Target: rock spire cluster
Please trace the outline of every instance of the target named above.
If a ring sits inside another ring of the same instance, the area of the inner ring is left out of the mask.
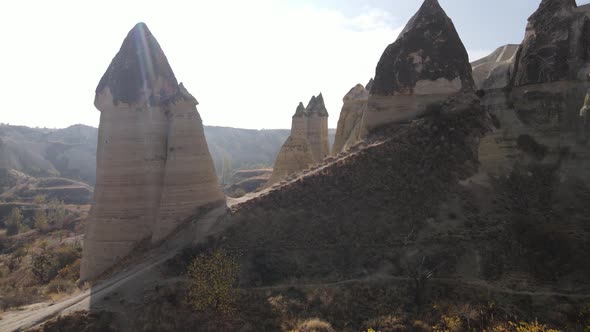
[[[273,173],[267,184],[267,186],[277,182],[289,175],[305,169],[314,164],[321,161],[330,154],[328,132],[328,113],[324,101],[322,93],[317,96],[312,96],[306,107],[301,103],[297,106],[296,111],[292,118],[291,134],[281,148],[276,159],[274,166]]]

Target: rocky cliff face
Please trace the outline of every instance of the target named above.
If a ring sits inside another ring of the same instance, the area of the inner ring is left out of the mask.
[[[132,29],[98,85],[96,92],[95,105],[101,112],[97,157],[97,178],[93,205],[86,231],[81,276],[83,280],[91,279],[103,272],[127,254],[140,242],[146,240],[156,241],[165,237],[202,205],[218,202],[223,202],[225,198],[218,185],[212,160],[204,137],[202,123],[196,108],[197,102],[178,82],[161,48],[145,24],[140,23]]]
[[[375,77],[368,103],[368,108],[363,120],[363,134],[387,123],[411,120],[425,112],[429,105],[443,101],[462,91],[473,91],[474,83],[467,53],[452,22],[436,0],[426,0],[418,11],[410,20],[395,42],[386,48],[377,66]]]
[[[484,138],[480,147],[481,170],[494,174],[505,174],[519,165],[543,164],[548,165],[559,165],[564,179],[569,175],[586,177],[587,169],[590,164],[590,153],[584,143],[586,135],[583,120],[579,115],[589,85],[587,78],[590,69],[589,47],[590,25],[587,5],[578,8],[574,0],[543,0],[538,9],[529,19],[524,40],[515,54],[500,61],[490,61],[490,56],[473,64],[474,77],[485,94],[482,102],[495,121],[495,131]]]
[[[357,84],[343,97],[343,105],[338,123],[334,144],[332,148],[332,154],[335,155],[347,150],[351,145],[360,140],[360,129],[362,117],[363,114],[366,110],[369,94],[369,89],[365,88],[362,84]],[[367,85],[368,88],[372,84],[372,80]]]

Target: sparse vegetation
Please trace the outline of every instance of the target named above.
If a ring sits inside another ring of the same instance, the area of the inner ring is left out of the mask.
[[[47,215],[45,211],[46,210],[38,209],[36,210],[35,210],[33,218],[34,222],[34,226],[38,231],[42,233],[46,233],[49,229],[49,225]]]
[[[32,259],[32,272],[39,282],[43,284],[46,284],[53,280],[63,269],[67,269],[62,274],[67,277],[71,277],[71,273],[67,270],[68,266],[76,263],[81,258],[81,247],[78,245],[61,245],[51,249],[45,241],[40,246],[37,253],[33,254]]]
[[[8,236],[12,236],[18,234],[19,232],[23,227],[23,216],[21,210],[18,208],[13,208],[10,214],[7,219],[4,223],[6,226],[6,233]]]
[[[333,332],[335,331],[329,323],[322,320],[318,318],[308,319],[303,321],[298,324],[296,329],[292,332]]]
[[[212,252],[202,253],[195,258],[190,265],[188,271],[189,282],[188,295],[188,301],[194,310],[211,312],[226,317],[230,316],[234,313],[238,294],[237,287],[239,268],[236,260],[225,252],[220,250],[217,250]]]

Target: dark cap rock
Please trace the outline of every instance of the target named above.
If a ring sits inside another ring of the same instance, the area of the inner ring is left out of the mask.
[[[543,0],[537,10],[528,18],[527,32],[518,59],[514,82],[515,86],[553,82],[563,80],[577,80],[577,72],[590,58],[590,19],[582,13],[575,11],[577,7],[575,0]]]
[[[302,102],[300,102],[296,109],[296,111],[294,115],[294,117],[301,117],[306,115],[306,110]]]
[[[457,32],[453,23],[436,0],[426,0],[415,15],[411,18],[395,42],[386,48],[377,66],[374,82],[371,88],[371,94],[378,95],[411,94],[418,81],[425,80],[436,80],[442,78],[450,81],[460,78],[463,90],[473,90],[474,85],[467,52]]]
[[[154,105],[166,104],[178,96],[179,90],[178,83],[165,55],[158,42],[144,23],[139,23],[130,30],[118,52],[100,81],[96,89],[96,95],[100,94],[108,87],[113,97],[113,101],[116,105],[120,102],[131,104],[145,102]]]

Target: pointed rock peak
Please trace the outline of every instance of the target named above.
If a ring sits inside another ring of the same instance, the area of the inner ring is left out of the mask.
[[[427,23],[433,20],[433,15],[434,17],[438,16],[442,19],[446,19],[450,20],[443,9],[440,5],[437,0],[425,0],[422,5],[413,17],[409,21],[404,28],[398,37],[398,39],[406,33],[417,26]]]
[[[185,100],[192,102],[196,105],[198,105],[199,104],[195,97],[186,89],[182,82],[179,85],[179,92],[181,97]]]
[[[309,111],[315,106],[316,100],[316,96],[312,96],[310,100],[307,105],[306,110]]]
[[[130,104],[147,103],[151,105],[165,104],[175,98],[179,90],[178,83],[165,55],[157,41],[145,23],[138,23],[129,32],[123,42],[121,47],[97,86],[96,95],[101,94],[106,88],[110,89],[114,104],[121,102]]]
[[[322,93],[320,92],[321,93],[317,96],[316,101],[319,105],[319,103],[324,104],[324,101]]]
[[[322,93],[321,93],[316,97],[312,97],[313,102],[312,104],[310,100],[311,107],[310,108],[309,104],[307,109],[310,114],[318,114],[321,116],[328,116],[328,114],[324,101]]]
[[[365,85],[365,89],[368,91],[370,91],[374,83],[374,81],[372,77],[369,82]]]
[[[301,102],[298,104],[297,111],[304,111],[305,109],[305,108],[302,102]]]
[[[300,117],[305,115],[306,113],[306,109],[303,104],[304,103],[300,102],[297,107],[295,112],[294,117]]]
[[[434,88],[437,93],[450,93],[465,90],[472,90],[474,86],[468,55],[452,21],[436,0],[426,0],[415,15],[411,18],[395,42],[389,45],[384,52],[377,66],[374,83],[370,88],[373,95],[391,96],[397,94],[414,94],[418,82],[436,82]]]

